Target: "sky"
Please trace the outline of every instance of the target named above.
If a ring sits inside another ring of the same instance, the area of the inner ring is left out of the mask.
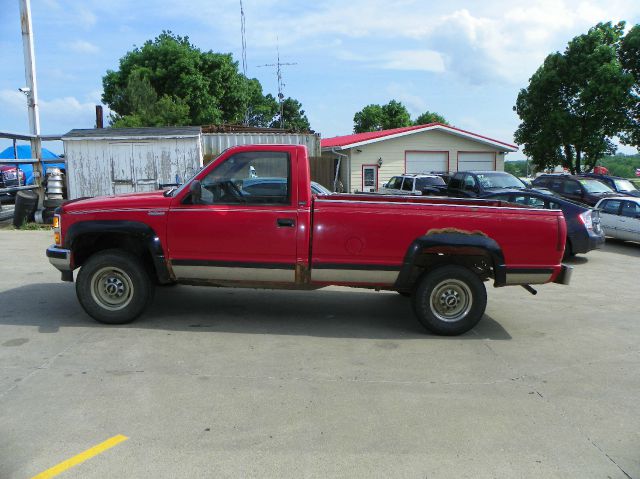
[[[300,100],[314,130],[327,137],[352,133],[354,113],[371,103],[383,104],[394,98],[405,104],[413,118],[426,110],[439,112],[454,126],[511,143],[520,120],[512,109],[518,93],[549,53],[564,50],[568,41],[601,21],[626,21],[628,26],[640,23],[640,0],[494,0],[487,2],[456,0],[445,2],[398,0],[323,0],[305,1],[243,0],[245,14],[248,76],[258,78],[266,92],[277,93],[275,68],[258,66],[275,62],[278,47],[281,61],[296,64],[283,67],[284,94]],[[240,0],[108,0],[31,0],[42,134],[60,134],[75,128],[94,128],[96,104],[100,103],[103,76],[108,69],[117,69],[118,61],[126,52],[167,30],[188,38],[200,49],[232,53],[236,61],[241,61]],[[26,99],[17,89],[25,85],[25,77],[18,0],[0,0],[0,132],[29,133]],[[58,142],[45,145],[60,154],[63,146]],[[524,159],[522,152],[508,154],[508,160]],[[636,153],[636,149],[621,147],[623,153]],[[0,151],[11,143],[0,139]]]

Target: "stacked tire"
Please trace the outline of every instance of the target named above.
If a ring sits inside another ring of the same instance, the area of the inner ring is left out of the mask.
[[[28,190],[17,191],[15,202],[15,205],[13,221],[13,226],[20,228],[26,223],[34,220],[34,215],[35,215],[38,203],[38,195],[35,191]]]
[[[46,187],[46,198],[43,202],[43,209],[37,212],[35,218],[37,223],[52,224],[54,219],[55,209],[62,205],[64,201],[63,197],[65,194],[64,179],[64,175],[58,168],[52,168],[47,175],[45,183]]]

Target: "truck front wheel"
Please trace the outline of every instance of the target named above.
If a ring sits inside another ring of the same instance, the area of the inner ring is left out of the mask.
[[[80,303],[85,311],[92,317],[100,322],[110,324],[124,324],[132,321],[140,315],[150,302],[153,296],[153,285],[141,261],[135,256],[125,251],[112,249],[99,252],[91,256],[81,268],[76,280],[76,292]]]
[[[475,273],[464,267],[455,265],[448,265],[437,268],[425,275],[419,284],[412,298],[415,314],[422,325],[430,332],[441,335],[459,335],[471,330],[483,316],[487,301],[486,290],[483,283]]]

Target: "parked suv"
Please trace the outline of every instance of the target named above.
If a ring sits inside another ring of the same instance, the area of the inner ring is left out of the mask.
[[[385,194],[408,195],[422,195],[424,190],[429,190],[433,188],[445,187],[446,183],[442,177],[434,174],[406,174],[392,177],[378,192]]]
[[[496,171],[459,171],[454,174],[450,180],[446,190],[446,194],[451,197],[479,197],[498,192],[502,190],[517,189],[524,189],[528,186],[518,178],[506,172]]]
[[[571,200],[587,204],[593,206],[601,199],[605,197],[617,195],[611,188],[596,179],[573,175],[565,174],[544,174],[535,179],[531,184],[535,187],[543,187],[555,192],[562,196]]]
[[[591,173],[580,175],[581,177],[597,179],[619,194],[640,197],[640,190],[638,190],[632,182],[625,178],[615,176]]]

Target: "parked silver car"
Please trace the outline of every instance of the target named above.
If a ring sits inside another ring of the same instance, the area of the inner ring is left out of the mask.
[[[602,198],[595,206],[600,209],[601,224],[604,230],[606,236],[626,240],[640,242],[640,198],[628,196]]]

